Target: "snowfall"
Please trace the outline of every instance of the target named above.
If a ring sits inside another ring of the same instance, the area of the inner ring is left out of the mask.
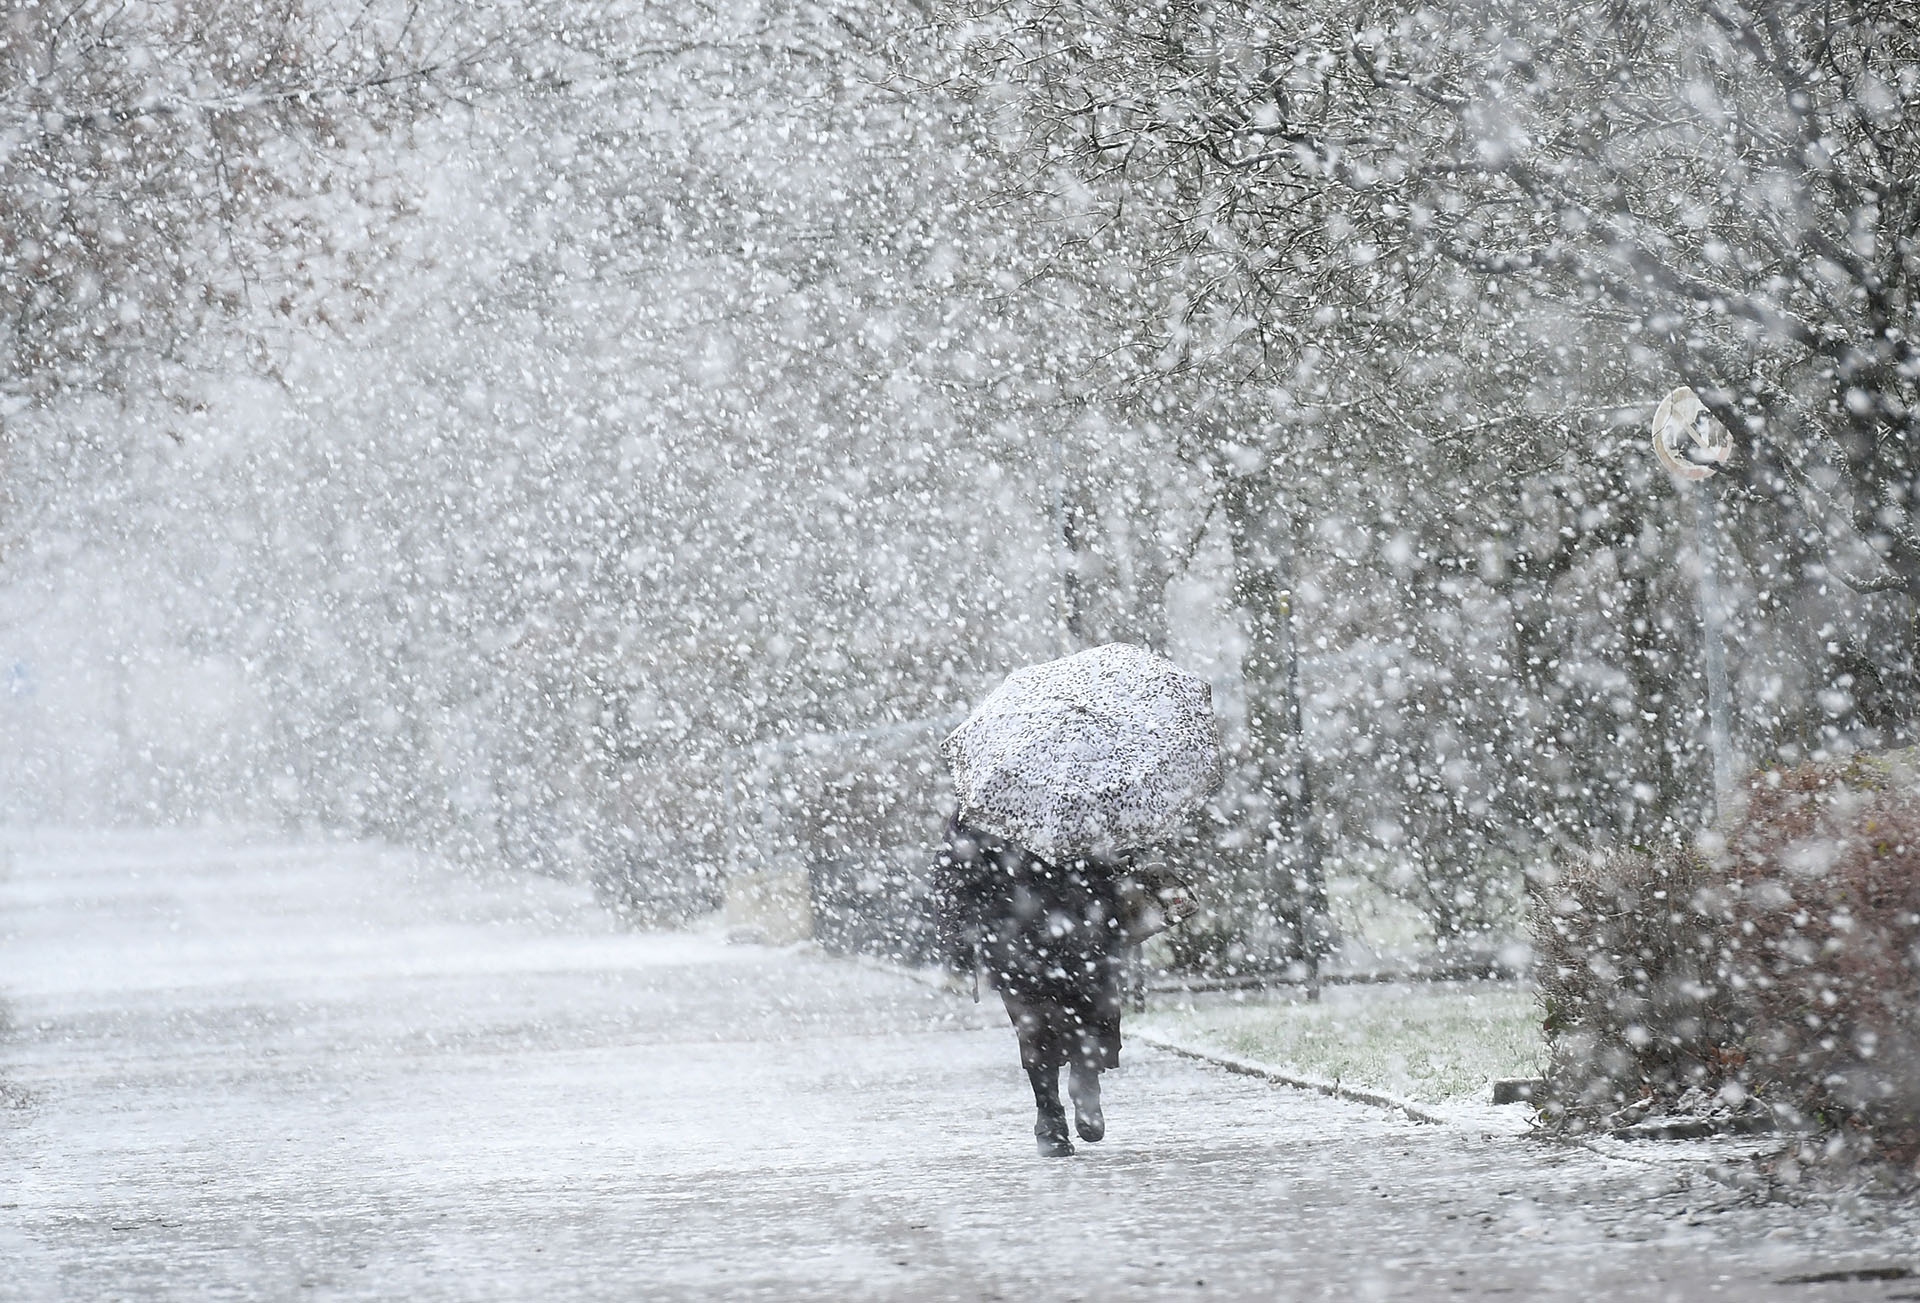
[[[167,1299],[1920,1299],[1920,1207],[1912,1188],[1919,837],[1888,837],[1880,805],[1920,829],[1920,24],[1889,0],[1298,0],[1285,6],[1120,0],[0,0],[0,1303]],[[1207,757],[1153,771],[1219,775],[1162,834],[1202,909],[1146,947],[1155,987],[1105,1088],[1106,1139],[1037,1157],[1032,1101],[1001,1006],[935,976],[928,866],[957,795],[940,744],[1017,670],[1118,642],[1153,651],[1191,675]],[[1705,871],[1752,794],[1825,790],[1865,828],[1809,835],[1775,806],[1764,876],[1667,896],[1649,875]],[[1682,1141],[1626,1138],[1684,1085],[1706,1120],[1779,1129]],[[1492,1102],[1493,1082],[1545,1075],[1574,1117]]]

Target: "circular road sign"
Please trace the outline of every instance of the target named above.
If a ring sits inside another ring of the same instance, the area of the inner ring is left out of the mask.
[[[1730,432],[1705,407],[1690,387],[1682,386],[1670,392],[1657,406],[1652,423],[1652,441],[1657,458],[1665,469],[1682,479],[1701,480],[1710,476],[1732,456],[1733,442]]]

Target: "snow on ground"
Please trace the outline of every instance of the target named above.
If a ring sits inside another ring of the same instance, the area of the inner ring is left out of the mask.
[[[605,1299],[1356,1298],[1888,1299],[1914,1296],[1913,1281],[1776,1282],[1831,1270],[1913,1266],[1914,1216],[1904,1207],[1765,1204],[1672,1167],[1392,1116],[1137,1048],[1108,1088],[1111,1140],[1064,1162],[1035,1158],[1011,1037],[993,1010],[879,970],[700,937],[621,934],[571,886],[464,876],[421,859],[350,845],[287,846],[214,836],[14,835],[0,859],[0,1083],[0,1299],[215,1298]]]
[[[1329,984],[1313,1002],[1296,986],[1270,990],[1156,993],[1138,1027],[1176,1042],[1260,1062],[1313,1078],[1362,1084],[1423,1104],[1487,1103],[1495,1079],[1540,1076],[1546,1059],[1537,1001],[1528,986],[1510,981]]]

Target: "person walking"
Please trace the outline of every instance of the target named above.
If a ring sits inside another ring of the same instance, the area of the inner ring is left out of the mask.
[[[1013,672],[940,744],[959,798],[934,867],[934,893],[942,955],[961,974],[987,972],[1014,1026],[1036,1104],[1035,1138],[1042,1155],[1067,1156],[1074,1152],[1058,1088],[1064,1066],[1080,1139],[1095,1143],[1106,1134],[1098,1076],[1120,1060],[1121,958],[1127,947],[1183,916],[1162,877],[1132,863],[1136,850],[1183,828],[1220,780],[1222,762],[1209,685],[1151,652],[1117,642]]]
[[[1001,997],[1017,1037],[1021,1061],[1032,1087],[1036,1108],[1034,1131],[1040,1154],[1070,1157],[1074,1152],[1059,1091],[1061,1069],[1066,1069],[1075,1130],[1083,1142],[1099,1142],[1105,1136],[1099,1073],[1118,1066],[1121,1047],[1122,971],[1129,934],[1121,895],[1128,868],[1124,860],[1081,856],[1053,865],[1013,843],[962,823],[957,815],[948,822],[943,846],[936,858],[933,884],[940,950],[951,970],[964,977],[984,970]]]

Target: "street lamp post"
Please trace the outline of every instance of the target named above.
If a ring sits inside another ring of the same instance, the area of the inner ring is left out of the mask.
[[[1708,690],[1709,734],[1713,765],[1716,814],[1732,784],[1727,679],[1722,631],[1721,610],[1716,571],[1715,529],[1713,496],[1705,481],[1693,485],[1697,544],[1700,557],[1699,596],[1703,627],[1703,651]]]
[[[1669,393],[1656,408],[1652,424],[1652,441],[1657,460],[1675,479],[1680,490],[1694,498],[1696,545],[1699,558],[1698,597],[1703,631],[1703,655],[1708,691],[1708,730],[1713,772],[1714,808],[1717,816],[1733,784],[1727,682],[1716,566],[1714,501],[1707,482],[1731,456],[1733,445],[1730,433],[1705,407],[1691,389],[1683,385]]]

